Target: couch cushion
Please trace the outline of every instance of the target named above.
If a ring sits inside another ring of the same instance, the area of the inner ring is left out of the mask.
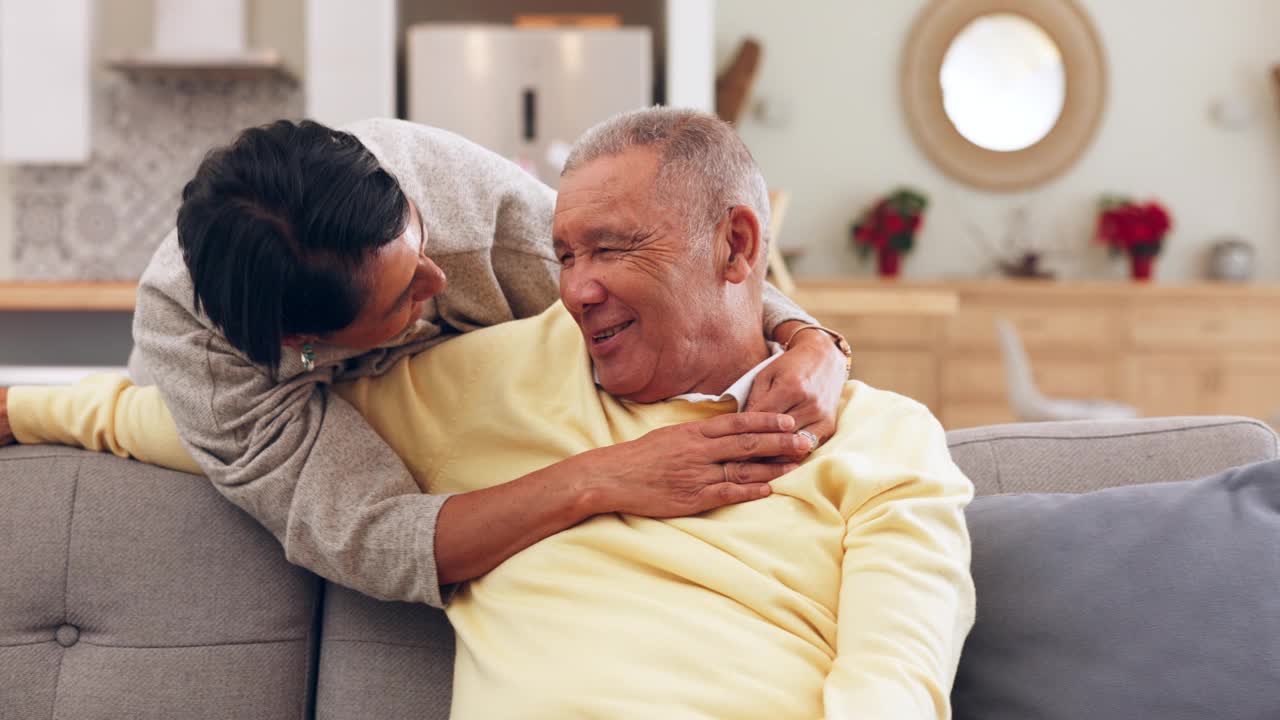
[[[21,447],[0,449],[0,638],[0,718],[305,718],[309,710],[319,579],[286,562],[275,539],[214,491],[209,481],[96,453],[59,448]]]
[[[316,705],[317,720],[353,720],[412,717],[416,720],[447,720],[450,713],[455,644],[454,635],[443,611],[422,605],[377,601],[348,589],[327,584]]]
[[[1233,417],[1186,417],[1132,420],[1029,423],[983,427],[948,432],[948,442],[955,462],[974,483],[977,495],[1022,492],[1087,492],[1109,487],[1194,479],[1228,468],[1280,457],[1280,442],[1272,429],[1256,419]]]
[[[1083,495],[992,496],[976,499],[968,511],[979,616],[963,652],[953,696],[957,720],[1052,719],[1128,720],[1134,718],[1243,720],[1280,717],[1280,614],[1277,610],[1280,570],[1280,460],[1238,468],[1203,480],[1111,489]]]

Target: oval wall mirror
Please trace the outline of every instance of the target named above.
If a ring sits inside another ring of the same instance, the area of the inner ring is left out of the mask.
[[[906,114],[916,140],[929,157],[945,172],[971,185],[994,190],[1020,190],[1043,183],[1067,170],[1090,144],[1096,132],[1105,104],[1107,77],[1102,49],[1090,19],[1072,0],[934,0],[918,18],[904,57],[903,91]]]

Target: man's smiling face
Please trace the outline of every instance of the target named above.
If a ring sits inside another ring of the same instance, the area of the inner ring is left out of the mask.
[[[553,232],[555,249],[562,266],[560,289],[562,300],[581,328],[602,387],[612,395],[640,402],[652,402],[687,392],[715,365],[714,348],[698,341],[710,321],[718,283],[708,243],[687,237],[681,209],[660,205],[654,189],[659,167],[658,154],[651,148],[634,148],[617,155],[598,158],[564,176],[558,193]]]

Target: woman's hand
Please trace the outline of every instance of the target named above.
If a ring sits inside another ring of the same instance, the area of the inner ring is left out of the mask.
[[[793,433],[796,423],[792,417],[769,413],[739,413],[657,429],[635,440],[585,452],[501,485],[451,496],[441,508],[436,528],[435,550],[439,581],[447,585],[481,576],[521,550],[597,514],[617,512],[656,518],[685,517],[730,504],[763,498],[771,493],[767,483],[796,467],[785,462],[760,462],[760,458],[801,458],[809,452],[809,441]]]
[[[9,418],[7,400],[8,388],[0,388],[0,446],[3,446],[16,443],[16,441]]]
[[[764,369],[756,378],[745,408],[747,412],[785,413],[795,418],[798,430],[805,430],[814,434],[821,445],[835,433],[839,404],[848,375],[846,357],[826,333],[814,330],[797,334],[790,349]],[[790,336],[786,327],[793,323],[785,323],[777,331],[784,337]]]
[[[635,440],[583,453],[565,462],[578,464],[575,470],[583,483],[579,496],[588,515],[614,511],[654,518],[678,517],[696,514],[725,505],[762,498],[770,494],[768,482],[796,468],[789,462],[762,462],[763,458],[800,459],[809,452],[809,441],[793,433],[797,422],[789,416],[770,413],[736,413],[655,430]]]

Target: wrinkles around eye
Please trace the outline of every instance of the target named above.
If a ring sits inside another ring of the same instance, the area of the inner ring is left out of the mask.
[[[589,252],[589,254],[593,259],[605,256],[617,256],[627,251],[617,248],[598,248]],[[562,267],[569,267],[574,263],[576,256],[573,254],[567,253],[560,256],[559,261]]]

